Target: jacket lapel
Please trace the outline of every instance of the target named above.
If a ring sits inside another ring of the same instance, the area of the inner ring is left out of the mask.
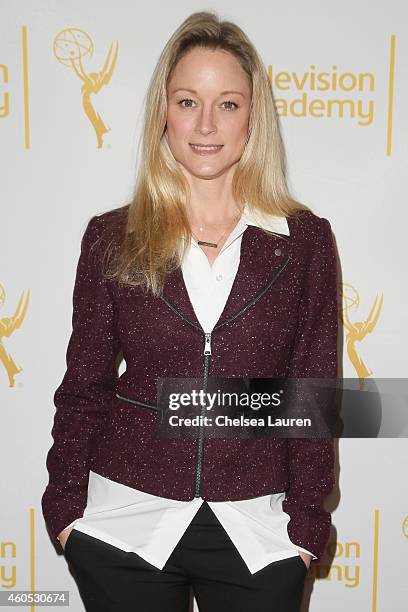
[[[191,325],[199,330],[203,331],[200,323],[198,320],[188,294],[187,288],[185,284],[181,268],[180,266],[176,270],[167,275],[164,285],[162,296],[160,296],[167,305],[191,324]]]
[[[253,301],[264,290],[268,291],[268,287],[280,273],[284,273],[284,269],[288,263],[289,237],[278,237],[272,234],[268,234],[260,228],[249,225],[243,234],[241,246],[241,258],[235,279],[223,310],[215,326],[217,327],[235,315]]]
[[[222,312],[215,326],[217,327],[238,313],[272,285],[277,276],[285,273],[285,268],[289,260],[290,237],[267,233],[257,226],[248,225],[242,236],[240,262],[232,287]],[[190,300],[181,269],[180,267],[168,275],[164,284],[162,298],[165,303],[194,327],[203,331]]]

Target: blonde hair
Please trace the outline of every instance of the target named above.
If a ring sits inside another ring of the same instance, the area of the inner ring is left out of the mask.
[[[191,231],[185,211],[189,201],[189,186],[170,150],[166,137],[167,87],[177,63],[187,52],[196,47],[225,50],[233,54],[247,75],[252,88],[252,94],[249,121],[249,137],[232,180],[233,197],[239,208],[246,202],[251,209],[280,216],[290,216],[308,207],[290,197],[285,178],[285,157],[271,85],[265,68],[254,46],[244,32],[232,22],[220,20],[215,12],[203,11],[191,14],[176,30],[166,44],[158,60],[147,91],[142,139],[142,151],[134,193],[128,206],[126,223],[117,256],[111,265],[107,276],[128,285],[144,287],[156,296],[161,293],[165,276],[180,265],[191,238]]]

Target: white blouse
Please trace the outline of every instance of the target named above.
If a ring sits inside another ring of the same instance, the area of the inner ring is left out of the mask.
[[[69,523],[77,530],[104,541],[122,550],[135,553],[161,570],[204,500],[200,497],[187,501],[174,500],[153,495],[121,484],[104,477],[90,470],[87,503],[83,516]],[[207,502],[226,531],[252,575],[271,562],[299,555],[299,550],[316,557],[313,553],[291,542],[286,528],[291,517],[281,509],[286,493],[280,492],[250,499],[235,501]],[[290,235],[286,218],[260,214],[249,209],[247,204],[239,221],[231,232],[214,262],[210,264],[207,257],[193,237],[182,266],[183,278],[196,315],[205,332],[211,332],[223,309],[231,289],[239,264],[242,235],[248,225],[255,225],[282,234]]]

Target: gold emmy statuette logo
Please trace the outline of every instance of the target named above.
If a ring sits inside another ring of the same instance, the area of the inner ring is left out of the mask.
[[[402,531],[405,537],[408,539],[408,514],[403,521],[402,526]]]
[[[16,365],[11,355],[7,351],[3,343],[3,337],[10,337],[14,331],[20,327],[24,319],[28,307],[30,292],[29,289],[23,305],[24,292],[22,293],[14,314],[12,317],[0,317],[0,361],[4,366],[8,375],[9,387],[14,387],[14,376],[23,370]],[[0,283],[0,308],[3,307],[5,300],[5,292],[4,288]]]
[[[356,342],[362,342],[367,334],[372,332],[376,325],[380,314],[383,302],[383,294],[378,302],[378,294],[366,319],[362,321],[351,321],[350,312],[360,306],[360,297],[358,292],[354,287],[349,284],[343,284],[341,288],[342,304],[340,312],[340,320],[347,331],[346,340],[347,352],[350,360],[353,365],[360,380],[360,388],[362,388],[364,383],[364,379],[374,373],[367,367],[362,358],[358,355],[356,347]]]
[[[87,33],[79,29],[66,29],[57,34],[53,43],[53,52],[57,60],[62,64],[74,70],[75,73],[82,83],[81,89],[82,97],[82,104],[86,115],[92,124],[96,134],[98,148],[102,148],[103,144],[103,137],[111,128],[106,126],[100,114],[96,112],[91,101],[91,94],[98,94],[102,87],[108,84],[110,80],[116,64],[118,52],[118,43],[116,43],[114,53],[111,45],[101,72],[91,72],[87,73],[83,65],[83,59],[92,57],[94,49],[93,41]]]

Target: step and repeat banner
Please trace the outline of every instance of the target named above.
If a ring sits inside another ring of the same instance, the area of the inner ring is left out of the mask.
[[[44,0],[0,1],[0,254],[0,457],[2,478],[0,516],[0,597],[19,591],[68,590],[71,611],[85,610],[65,558],[53,547],[43,521],[40,500],[48,479],[44,461],[52,442],[53,394],[65,372],[65,351],[71,330],[72,292],[82,234],[91,216],[125,204],[132,192],[138,160],[138,148],[147,85],[164,44],[182,21],[195,10],[211,9],[242,27],[256,46],[268,71],[277,106],[287,155],[289,185],[294,196],[331,222],[339,254],[342,296],[343,376],[355,380],[361,392],[382,379],[401,381],[407,376],[407,204],[408,12],[406,3],[362,0],[337,2],[309,1],[232,3],[228,1],[203,2],[66,1]],[[408,592],[406,573],[408,550],[407,433],[397,427],[377,437],[339,438],[336,488],[326,502],[334,521],[324,560],[310,571],[305,584],[303,611],[403,612]],[[27,605],[7,603],[4,609],[27,609]]]

